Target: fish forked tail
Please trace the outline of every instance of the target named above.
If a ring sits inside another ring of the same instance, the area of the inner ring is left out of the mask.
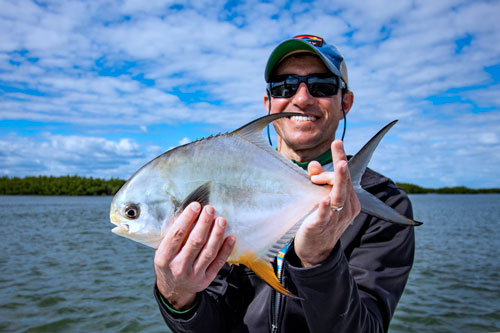
[[[358,153],[349,160],[348,165],[352,183],[361,205],[361,211],[368,214],[393,223],[415,226],[421,225],[423,223],[409,218],[401,214],[386,204],[370,193],[364,190],[360,185],[361,179],[374,152],[384,135],[393,127],[397,120],[394,120],[383,128],[368,141]]]

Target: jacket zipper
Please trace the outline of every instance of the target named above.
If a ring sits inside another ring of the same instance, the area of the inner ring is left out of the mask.
[[[271,327],[271,332],[274,333],[278,332],[278,326],[279,312],[282,298],[281,294],[274,290],[273,289],[273,293],[271,297],[271,316],[272,320]],[[285,254],[289,247],[290,243],[288,243],[279,253],[277,256],[277,277],[279,282],[282,283],[282,276],[284,269],[283,263]]]
[[[275,299],[275,305],[273,310],[274,312],[272,327],[272,333],[274,333],[278,332],[278,324],[279,312],[280,308],[281,300],[282,295],[275,291],[273,291],[273,299]]]
[[[279,312],[281,303],[281,299],[282,295],[278,292],[274,290],[273,291],[271,301],[272,317],[272,321],[271,332],[274,333],[278,332],[278,326]],[[284,268],[281,268],[279,273],[282,273],[283,269]],[[281,278],[278,278],[278,279],[281,284]]]

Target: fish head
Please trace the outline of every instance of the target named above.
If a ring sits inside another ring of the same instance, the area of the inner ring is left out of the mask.
[[[155,181],[154,177],[134,177],[123,186],[113,199],[110,210],[110,221],[117,226],[111,231],[120,236],[125,237],[153,248],[157,248],[165,234],[166,230],[174,215],[175,211],[175,201],[168,192],[164,191],[160,182]]]

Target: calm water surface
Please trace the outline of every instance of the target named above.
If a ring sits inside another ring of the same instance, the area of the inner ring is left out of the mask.
[[[152,294],[154,281],[153,264],[153,250],[110,233],[112,226],[107,220],[111,197],[46,197],[0,196],[0,332],[130,331],[165,332],[166,328],[160,315]],[[500,249],[498,245],[500,222],[500,195],[411,195],[416,218],[426,223],[415,230],[417,243],[415,266],[391,326],[390,332],[491,332],[500,330]]]

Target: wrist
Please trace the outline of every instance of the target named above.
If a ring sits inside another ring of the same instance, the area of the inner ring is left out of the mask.
[[[319,270],[321,271],[325,269],[329,269],[337,264],[341,257],[344,252],[343,251],[339,241],[332,250],[327,258],[323,261],[314,265],[307,267],[305,267],[298,256],[293,252],[289,251],[289,255],[286,259],[288,268],[295,272],[299,271],[302,272],[308,272],[309,275],[312,269],[313,271]]]
[[[333,247],[329,247],[324,249],[317,249],[312,253],[308,253],[308,255],[302,255],[298,253],[296,253],[297,256],[300,261],[301,266],[304,268],[315,266],[322,263],[327,260],[333,250],[334,246]]]
[[[301,258],[299,256],[300,263],[301,261],[301,266],[304,268],[315,266],[322,263],[328,258],[331,251],[328,254],[324,255],[317,256],[313,258],[309,259]]]
[[[188,309],[192,308],[195,303],[196,299],[196,293],[192,294],[184,293],[179,293],[169,292],[165,290],[158,284],[157,285],[158,291],[161,298],[164,303],[168,303],[166,305],[176,311],[184,311]]]
[[[172,295],[164,296],[164,295],[160,293],[164,301],[168,303],[167,306],[173,310],[183,312],[191,309],[195,304],[196,298],[196,294],[188,295]]]
[[[196,308],[198,304],[198,299],[196,295],[195,301],[192,306],[187,307],[184,309],[177,309],[172,306],[167,300],[165,300],[161,294],[159,294],[159,298],[161,302],[168,310],[171,313],[175,316],[182,316],[186,315]]]

